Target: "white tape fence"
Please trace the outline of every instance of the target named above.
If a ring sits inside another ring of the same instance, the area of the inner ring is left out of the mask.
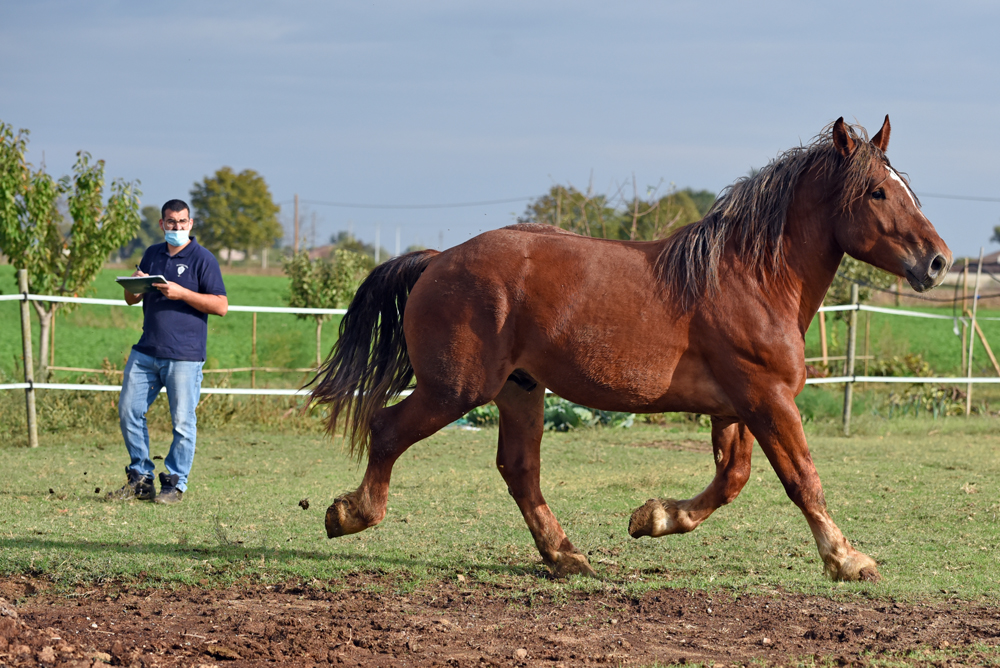
[[[835,384],[840,383],[845,384],[845,433],[849,432],[849,398],[851,386],[856,383],[958,384],[987,384],[1000,383],[1000,377],[971,377],[972,365],[969,361],[969,376],[925,377],[874,376],[854,374],[854,342],[856,335],[856,317],[851,317],[852,322],[848,329],[848,354],[845,368],[850,370],[846,375],[806,379],[806,385]],[[845,305],[821,307],[818,312],[827,313],[849,311],[863,311],[897,316],[954,321],[956,330],[959,322],[967,325],[968,321],[965,317],[950,316],[893,308],[887,308],[854,303]],[[26,382],[0,384],[0,390],[26,390],[31,393],[36,389],[72,391],[120,392],[121,385],[100,385],[69,383],[37,383],[26,377]],[[125,300],[67,297],[23,293],[0,296],[0,301],[40,301],[129,307]],[[238,388],[224,387],[202,387],[202,394],[258,396],[308,396],[309,390],[303,389]],[[346,309],[326,309],[231,305],[228,311],[254,313],[315,314],[344,315]],[[1000,318],[978,318],[982,320],[1000,320]],[[975,326],[975,313],[971,322]]]

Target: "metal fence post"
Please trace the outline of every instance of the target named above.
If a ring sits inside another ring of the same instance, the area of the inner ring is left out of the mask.
[[[17,272],[19,290],[24,297],[20,308],[22,341],[25,383],[30,386],[26,389],[26,401],[28,436],[29,447],[38,447],[37,420],[34,388],[33,383],[33,351],[30,323],[30,308],[27,300],[28,288],[27,270],[20,268]]]
[[[850,425],[853,395],[853,381],[856,351],[857,317],[858,312],[857,307],[859,300],[858,285],[854,282],[851,286],[851,303],[856,308],[850,311],[848,330],[848,335],[845,370],[845,375],[850,379],[845,383],[843,417],[843,432],[845,436],[850,436]]]

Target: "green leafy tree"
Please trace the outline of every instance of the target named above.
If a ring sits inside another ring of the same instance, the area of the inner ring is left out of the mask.
[[[1000,226],[994,226],[993,230],[993,234],[990,239],[990,243],[1000,243]]]
[[[708,212],[715,201],[717,196],[716,193],[704,189],[696,191],[690,188],[685,188],[679,192],[687,193],[695,204],[699,213],[700,217],[704,217]]]
[[[518,218],[518,223],[533,223],[548,224],[583,235],[602,238],[619,238],[622,224],[622,217],[605,195],[594,195],[590,193],[584,193],[571,186],[555,185],[544,195],[528,204],[524,214]]]
[[[375,256],[375,245],[363,242],[355,237],[351,232],[342,230],[330,237],[330,242],[338,249],[346,250],[369,256],[374,260]],[[380,258],[388,258],[392,255],[383,247],[379,249]]]
[[[141,211],[141,220],[135,236],[119,250],[119,255],[123,258],[129,258],[137,261],[146,248],[163,240],[162,230],[159,226],[160,209],[154,206],[144,206]]]
[[[218,170],[215,174],[194,185],[190,195],[198,242],[217,253],[221,248],[246,250],[248,257],[254,251],[272,247],[284,234],[278,219],[279,207],[275,204],[265,181],[257,172],[249,169],[237,173],[230,167],[226,166]],[[228,254],[227,265],[231,265],[232,253]]]
[[[824,300],[824,304],[831,305],[850,304],[851,283],[858,283],[859,303],[867,303],[878,289],[889,289],[897,280],[895,276],[873,266],[845,255]],[[837,316],[845,319],[849,317],[850,311],[840,311]]]
[[[683,226],[700,220],[703,216],[694,200],[688,191],[676,191],[652,201],[637,199],[629,203],[624,212],[625,222],[621,228],[623,239],[651,240],[664,238]],[[623,234],[627,226],[629,233]]]
[[[116,179],[112,184],[110,197],[104,201],[104,161],[92,162],[89,153],[78,152],[72,176],[55,180],[42,169],[34,170],[26,159],[28,130],[21,130],[15,135],[11,126],[0,122],[0,249],[17,269],[27,269],[30,292],[37,294],[59,296],[76,295],[85,291],[113,252],[134,236],[139,224],[139,191],[136,183]],[[52,319],[61,304],[46,302],[32,302],[40,324],[39,378],[48,379],[48,350]],[[58,204],[64,194],[72,223],[67,232]]]
[[[613,196],[581,192],[571,186],[555,185],[546,194],[530,203],[518,221],[553,225],[582,235],[602,238],[626,240],[651,240],[665,237],[680,227],[701,219],[716,197],[709,191],[678,190],[656,198],[655,189],[644,199],[637,196],[627,200],[619,193]]]
[[[347,308],[360,284],[375,265],[373,258],[368,255],[337,247],[329,258],[311,260],[307,252],[303,251],[284,259],[283,268],[290,281],[288,306],[298,308]],[[330,314],[298,314],[299,319],[313,318],[316,323],[316,358],[317,368],[322,364],[321,332],[323,323],[330,318]]]

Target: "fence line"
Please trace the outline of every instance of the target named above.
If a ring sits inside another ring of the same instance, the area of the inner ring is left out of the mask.
[[[971,384],[1000,384],[1000,377],[916,377],[849,375],[806,379],[805,385],[845,384],[845,396],[849,396],[853,383],[967,384],[971,390]],[[824,313],[854,311],[867,311],[881,314],[942,320],[966,323],[966,317],[926,313],[916,311],[870,306],[854,302],[850,304],[820,307],[817,312]],[[36,383],[32,381],[26,370],[26,383],[0,384],[0,391],[22,389],[33,399],[35,389],[77,391],[121,392],[121,385],[99,385],[64,383]],[[24,292],[10,295],[0,295],[0,301],[35,301],[115,306],[130,306],[123,300],[39,295]],[[206,394],[257,396],[307,396],[311,391],[303,389],[229,388],[203,387],[201,393]],[[231,305],[230,312],[299,314],[306,315],[344,315],[347,309],[329,309]],[[979,320],[1000,321],[1000,318],[977,318],[973,316],[972,322]],[[845,410],[845,434],[849,429],[849,417]],[[245,369],[252,371],[265,369],[261,367],[252,366]],[[286,369],[290,372],[299,372],[301,369]],[[849,354],[851,361],[857,357]],[[234,371],[230,370],[209,370],[214,371]],[[971,363],[968,370],[971,375]],[[404,396],[411,392],[405,391]]]
[[[0,301],[35,301],[65,303],[75,303],[95,305],[124,306],[141,306],[141,302],[131,305],[123,300],[54,296],[19,293],[8,295],[0,295]],[[303,308],[289,307],[247,306],[231,305],[227,309],[232,312],[305,314],[310,315],[346,315],[346,309]]]

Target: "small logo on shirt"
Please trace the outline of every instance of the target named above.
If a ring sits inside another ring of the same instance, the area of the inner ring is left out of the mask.
[[[177,265],[177,272],[178,276],[182,275],[187,269],[187,265],[182,264],[178,264],[180,265]]]

